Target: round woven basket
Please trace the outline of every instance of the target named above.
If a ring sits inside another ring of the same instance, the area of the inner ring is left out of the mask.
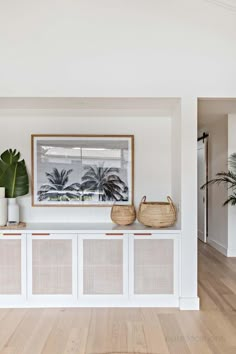
[[[169,196],[167,198],[168,202],[146,202],[146,196],[144,196],[141,201],[140,204],[137,217],[139,222],[146,226],[154,227],[159,228],[172,226],[176,221],[177,218],[177,214],[176,209],[172,200]]]
[[[111,212],[111,220],[115,223],[119,225],[123,225],[123,226],[132,224],[135,221],[136,217],[136,213],[135,209],[133,205],[118,205],[114,204],[112,207]]]

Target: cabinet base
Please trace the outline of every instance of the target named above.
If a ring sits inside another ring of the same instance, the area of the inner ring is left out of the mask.
[[[180,310],[199,310],[200,308],[200,301],[199,297],[194,297],[190,298],[186,297],[182,297],[181,299],[180,297],[180,305],[179,303]]]
[[[47,297],[27,300],[23,300],[22,298],[9,299],[1,299],[0,295],[0,308],[59,308],[63,307],[67,308],[69,307],[73,308],[80,307],[88,308],[99,307],[107,308],[112,307],[137,307],[174,308],[179,308],[180,302],[178,297],[172,296],[158,296],[158,298],[153,296],[149,297],[149,296],[142,295],[140,296],[135,296],[132,298],[127,299],[115,298],[111,299],[99,297],[95,298],[91,296],[75,300],[76,299],[59,299]]]

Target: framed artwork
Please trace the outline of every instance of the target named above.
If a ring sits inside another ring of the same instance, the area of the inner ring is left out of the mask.
[[[134,135],[32,135],[31,139],[32,147],[32,206],[109,206],[115,203],[129,205],[133,203],[134,173]]]

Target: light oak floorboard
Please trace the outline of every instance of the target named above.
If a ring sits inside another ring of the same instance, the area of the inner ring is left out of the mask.
[[[9,345],[8,344],[9,341],[15,334],[20,333],[17,329],[22,320],[23,320],[24,316],[26,316],[29,311],[25,309],[11,309],[7,315],[3,318],[0,321],[0,353],[2,354],[3,349],[6,350]]]
[[[0,354],[128,354],[236,354],[236,259],[225,257],[211,247],[200,242],[199,247],[199,294],[201,301],[201,311],[181,311],[169,308],[97,308],[91,309],[87,308],[43,309],[0,309]]]

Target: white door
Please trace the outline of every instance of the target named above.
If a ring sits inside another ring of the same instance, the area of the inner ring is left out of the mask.
[[[207,137],[206,139],[198,141],[198,237],[201,241],[206,242],[207,242],[207,193],[206,189],[202,190],[201,186],[207,182]]]

